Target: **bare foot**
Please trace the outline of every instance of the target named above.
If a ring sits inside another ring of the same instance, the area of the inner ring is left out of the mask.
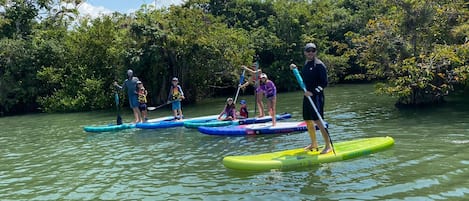
[[[305,151],[319,151],[319,148],[317,147],[313,147],[313,145],[311,144],[305,147],[304,148]]]
[[[332,151],[332,148],[331,147],[327,147],[323,149],[320,153],[321,154],[326,154]]]

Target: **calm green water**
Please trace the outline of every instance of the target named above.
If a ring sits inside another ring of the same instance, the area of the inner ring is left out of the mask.
[[[469,102],[461,97],[453,97],[449,103],[437,108],[402,110],[395,109],[392,98],[373,95],[372,85],[345,85],[328,88],[326,98],[326,119],[331,125],[330,132],[335,142],[367,137],[392,136],[395,140],[395,146],[382,152],[350,160],[319,165],[308,168],[285,171],[253,172],[242,172],[225,169],[221,162],[222,158],[227,155],[255,154],[302,147],[309,143],[307,133],[250,137],[220,137],[203,135],[194,130],[179,128],[159,130],[130,130],[112,133],[90,134],[83,131],[82,127],[86,125],[108,124],[115,121],[115,112],[99,112],[45,115],[34,115],[0,118],[0,200],[469,200],[469,158],[468,154],[469,136]],[[278,95],[278,112],[291,112],[297,120],[301,120],[301,92]],[[184,108],[186,117],[216,114],[223,108],[224,99],[211,99],[205,103]],[[149,113],[151,118],[170,115],[169,108]],[[124,120],[131,121],[130,109],[125,108]],[[253,101],[251,96],[242,96],[247,99],[251,111]]]

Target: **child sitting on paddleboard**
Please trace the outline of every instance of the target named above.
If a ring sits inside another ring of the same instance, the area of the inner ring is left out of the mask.
[[[183,119],[182,109],[181,104],[181,99],[182,101],[185,97],[181,87],[178,83],[178,79],[179,78],[176,77],[172,78],[172,85],[170,89],[168,99],[168,103],[172,103],[172,108],[175,119],[178,120]]]
[[[241,100],[240,103],[241,107],[240,105],[240,109],[237,115],[238,117],[238,119],[243,118],[248,118],[249,114],[248,113],[246,102],[245,100]]]
[[[226,102],[226,104],[223,111],[220,114],[218,118],[218,120],[224,121],[235,120],[236,120],[236,110],[235,103],[234,103],[232,98],[228,98]]]
[[[142,122],[146,121],[148,120],[147,115],[147,96],[148,92],[147,91],[144,87],[142,82],[141,81],[137,81],[137,90],[139,105],[139,109],[141,112],[143,118],[141,118]]]

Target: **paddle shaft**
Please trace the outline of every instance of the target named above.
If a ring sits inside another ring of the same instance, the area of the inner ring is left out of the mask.
[[[234,103],[236,104],[237,99],[239,94],[240,88],[244,81],[245,69],[242,71],[241,77],[240,75],[240,80],[237,91],[235,96]]]
[[[329,132],[322,117],[319,113],[311,97],[309,96],[307,96],[308,99],[314,110],[320,121],[326,132],[328,137],[331,144],[332,149],[334,153],[336,155],[332,140],[330,136]],[[294,67],[293,72],[300,86],[303,90],[305,92],[307,92],[306,87],[300,74],[297,68],[295,68]]]
[[[155,107],[148,107],[147,109],[150,111],[152,111],[160,108],[173,102],[174,101],[170,101],[170,102],[165,103]]]
[[[119,106],[119,97],[117,89],[116,88],[115,96],[115,100],[117,112],[117,116],[116,123],[117,125],[121,125],[122,123],[122,119],[120,115]]]
[[[259,63],[259,56],[257,55],[255,55],[256,66],[255,69],[255,98],[254,110],[254,114],[256,114],[257,108],[257,103],[258,99],[257,94],[257,87],[259,87],[259,82],[258,77],[259,77],[258,73]]]

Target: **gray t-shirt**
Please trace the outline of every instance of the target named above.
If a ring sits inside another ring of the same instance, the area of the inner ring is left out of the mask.
[[[129,96],[136,96],[137,92],[137,81],[139,81],[140,80],[136,77],[132,77],[131,80],[127,79],[124,82],[123,87],[127,88],[128,97]]]

